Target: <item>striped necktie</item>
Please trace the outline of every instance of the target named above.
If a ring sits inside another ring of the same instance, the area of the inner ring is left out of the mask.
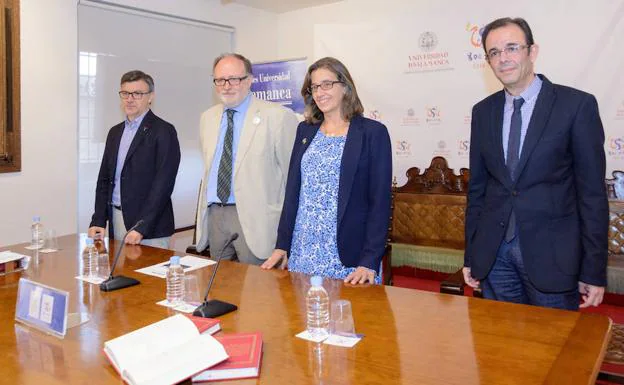
[[[231,192],[232,172],[232,159],[233,131],[234,127],[233,116],[236,111],[232,109],[226,109],[227,117],[227,130],[224,138],[222,155],[219,164],[217,186],[217,195],[223,205],[227,203]]]

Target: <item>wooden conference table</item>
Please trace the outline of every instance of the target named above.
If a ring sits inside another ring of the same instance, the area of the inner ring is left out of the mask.
[[[221,317],[223,333],[261,331],[264,338],[264,351],[260,378],[226,383],[298,384],[589,384],[595,381],[610,333],[611,321],[604,316],[546,309],[384,286],[350,287],[338,281],[324,281],[331,297],[349,299],[352,303],[356,331],[365,335],[362,341],[351,349],[316,344],[293,337],[305,328],[304,295],[309,285],[307,276],[283,271],[265,271],[253,266],[222,262],[211,296],[239,305],[239,310]],[[134,272],[134,270],[166,260],[174,251],[136,246],[126,247],[120,260],[119,273],[140,279],[141,285],[109,293],[100,292],[98,287],[75,279],[79,266],[79,242],[76,236],[59,237],[61,251],[49,254],[38,254],[24,249],[22,245],[2,248],[26,254],[32,253],[35,259],[28,270],[0,277],[0,383],[21,384],[118,384],[122,381],[102,353],[103,342],[172,315],[172,310],[154,304],[165,296],[165,280]],[[70,292],[69,312],[87,312],[90,318],[88,322],[68,330],[64,339],[49,336],[14,321],[17,282],[20,276]],[[202,292],[206,286],[212,267],[197,271]]]

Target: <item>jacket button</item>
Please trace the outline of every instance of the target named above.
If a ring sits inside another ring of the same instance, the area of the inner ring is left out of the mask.
[[[518,193],[515,189],[512,193],[513,196],[517,196],[518,194]]]
[[[505,223],[503,222],[501,222],[499,223],[501,227],[504,227],[505,225]]]

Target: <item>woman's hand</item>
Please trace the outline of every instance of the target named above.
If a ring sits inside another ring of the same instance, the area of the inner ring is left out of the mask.
[[[345,283],[358,284],[364,284],[368,282],[374,284],[375,280],[375,271],[362,266],[358,266],[356,270],[347,276],[344,281]]]
[[[282,270],[286,268],[288,259],[286,251],[281,249],[275,249],[272,254],[261,266],[261,268],[266,269],[271,269],[275,267]]]

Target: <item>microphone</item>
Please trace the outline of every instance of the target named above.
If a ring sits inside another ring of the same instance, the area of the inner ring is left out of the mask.
[[[229,239],[223,247],[217,258],[217,262],[214,269],[205,294],[203,303],[194,310],[193,316],[208,318],[214,318],[228,313],[237,310],[237,306],[232,304],[214,299],[212,300],[208,300],[208,296],[221,260],[225,250],[230,244],[238,238],[238,233],[234,233]]]
[[[131,229],[129,229],[126,233],[123,238],[120,246],[117,251],[115,258],[111,267],[111,272],[109,276],[105,281],[100,284],[100,290],[107,292],[125,288],[132,286],[137,285],[141,282],[133,278],[122,276],[121,275],[114,277],[113,274],[119,259],[121,252],[125,245],[125,240],[129,233],[135,230],[144,222],[141,218]]]

